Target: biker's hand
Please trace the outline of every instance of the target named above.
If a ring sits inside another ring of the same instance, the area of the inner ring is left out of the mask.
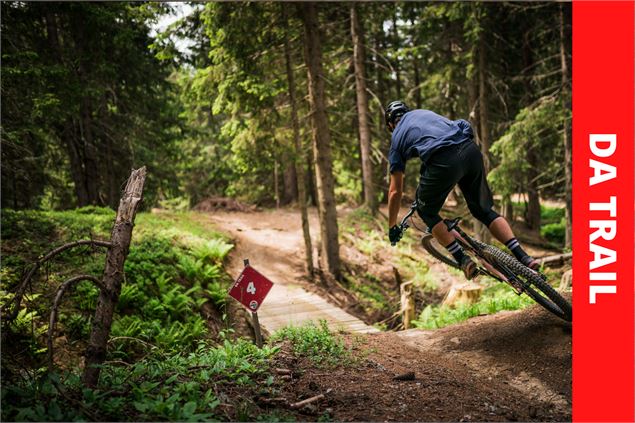
[[[396,225],[395,225],[389,229],[389,239],[392,245],[394,245],[402,238],[403,234],[403,230],[400,226]]]

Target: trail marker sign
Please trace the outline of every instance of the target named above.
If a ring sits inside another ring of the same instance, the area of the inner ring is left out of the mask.
[[[229,295],[241,303],[251,312],[256,312],[273,285],[273,283],[263,275],[247,264],[244,269],[235,282],[229,291]]]

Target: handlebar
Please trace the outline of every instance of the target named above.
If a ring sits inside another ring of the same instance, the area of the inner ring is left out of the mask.
[[[409,211],[403,218],[400,223],[399,226],[401,228],[402,232],[405,232],[410,226],[408,222],[408,219],[413,215],[416,210],[417,205],[417,201],[413,202]],[[391,245],[394,246],[396,245],[396,242],[391,242]]]

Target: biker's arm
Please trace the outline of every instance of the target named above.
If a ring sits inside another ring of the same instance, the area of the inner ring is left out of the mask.
[[[400,208],[403,191],[404,173],[400,171],[396,171],[391,173],[389,190],[388,197],[389,225],[389,229],[396,225]]]

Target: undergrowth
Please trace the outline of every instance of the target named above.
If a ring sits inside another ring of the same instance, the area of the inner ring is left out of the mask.
[[[99,386],[94,389],[84,388],[77,373],[69,372],[48,375],[34,379],[24,379],[19,383],[2,387],[3,420],[34,421],[72,421],[81,420],[104,421],[165,421],[253,420],[245,407],[246,414],[232,413],[220,405],[228,401],[225,391],[239,385],[246,389],[267,389],[273,383],[269,373],[269,360],[278,350],[274,347],[258,348],[248,341],[240,339],[232,342],[225,340],[219,347],[200,341],[192,352],[167,354],[156,352],[131,365],[106,364],[102,370]],[[240,398],[232,398],[236,403]]]
[[[223,236],[197,223],[189,213],[166,213],[156,214],[140,213],[137,217],[130,249],[125,265],[124,280],[112,327],[106,362],[144,367],[159,355],[182,354],[195,351],[200,342],[209,338],[207,323],[201,313],[204,304],[208,303],[222,314],[229,280],[222,267],[223,260],[232,247]],[[41,268],[24,300],[16,320],[3,326],[3,343],[2,366],[2,417],[11,415],[26,419],[55,420],[59,417],[54,406],[47,418],[26,402],[7,402],[4,397],[20,387],[30,386],[37,393],[45,392],[38,385],[45,373],[46,335],[51,304],[56,289],[65,279],[78,274],[89,274],[101,278],[105,262],[105,250],[81,247],[63,253]],[[3,304],[12,299],[11,292],[38,256],[57,246],[79,239],[109,239],[115,215],[111,209],[88,207],[71,211],[2,211],[2,288],[0,298]],[[90,282],[82,282],[65,294],[56,331],[56,361],[65,374],[64,383],[78,376],[81,355],[85,349],[99,292]]]
[[[310,322],[300,327],[294,327],[290,326],[279,330],[272,335],[270,342],[275,343],[280,341],[287,340],[291,343],[293,352],[297,355],[306,357],[318,365],[333,365],[345,363],[351,360],[352,356],[350,352],[346,347],[343,339],[329,329],[327,322],[321,319],[318,325],[312,322]]]
[[[505,284],[499,283],[492,281],[487,282],[483,276],[479,282],[488,285],[484,290],[478,302],[471,304],[458,304],[452,307],[444,305],[428,305],[421,311],[417,319],[413,323],[415,327],[426,329],[435,329],[462,322],[472,317],[488,314],[493,314],[500,311],[507,310],[516,310],[524,308],[535,303],[528,297],[524,295],[518,296],[512,288]]]
[[[419,242],[420,234],[415,227],[405,233],[401,241],[394,247],[390,246],[385,228],[386,222],[380,218],[373,218],[366,208],[358,208],[345,216],[341,225],[344,240],[365,256],[369,262],[385,265],[392,264],[397,268],[403,281],[413,281],[415,288],[423,293],[437,290],[435,279],[429,276],[427,263],[418,257],[419,252],[415,250]],[[377,315],[386,317],[391,315],[399,309],[399,291],[390,273],[391,280],[383,280],[369,272],[365,271],[354,274],[345,274],[346,289],[354,293],[364,307]],[[392,263],[385,263],[386,260],[392,260]]]

